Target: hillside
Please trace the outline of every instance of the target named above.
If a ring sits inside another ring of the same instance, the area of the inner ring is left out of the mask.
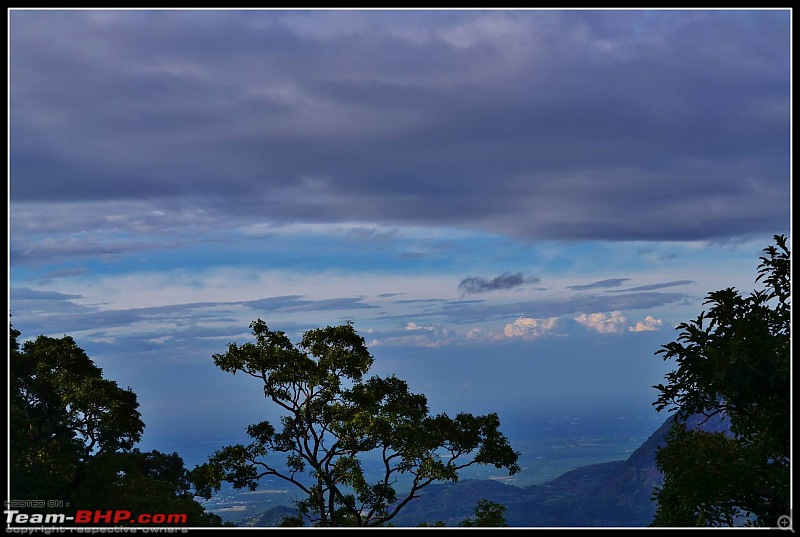
[[[471,515],[474,507],[479,500],[484,498],[508,507],[505,515],[509,526],[524,527],[640,527],[649,525],[655,512],[655,505],[652,499],[653,488],[662,483],[662,477],[655,465],[655,450],[663,444],[672,422],[671,416],[638,448],[627,459],[579,467],[545,483],[524,487],[519,487],[492,480],[465,480],[454,483],[432,485],[423,490],[418,499],[408,504],[392,522],[396,526],[415,527],[421,524],[442,521],[449,526],[454,526]],[[290,512],[291,508],[274,508],[267,512],[238,521],[237,526],[272,526],[278,523],[281,514]],[[725,430],[726,423],[717,418],[701,424],[699,418],[691,418],[688,425],[711,431]]]
[[[674,419],[670,417],[638,448],[627,459],[577,468],[545,483],[521,488],[490,481],[467,481],[429,487],[396,518],[395,524],[399,526],[414,526],[422,522],[444,521],[447,525],[455,525],[469,515],[478,499],[485,498],[507,506],[506,519],[510,527],[640,527],[649,525],[655,512],[655,505],[652,499],[653,488],[661,484],[663,479],[655,464],[656,448],[662,445]],[[709,431],[725,431],[727,423],[717,418],[701,424],[700,417],[692,417],[687,425]]]
[[[540,527],[647,526],[656,510],[651,498],[653,487],[661,482],[661,477],[655,466],[655,449],[661,444],[671,424],[669,419],[625,460],[580,467],[545,483],[522,488],[485,481],[469,481],[429,487],[397,517],[396,525],[412,526],[421,521],[443,520],[447,525],[454,525],[468,516],[478,499],[485,498],[507,506],[506,519],[510,526]],[[445,517],[436,517],[436,513],[448,513]]]

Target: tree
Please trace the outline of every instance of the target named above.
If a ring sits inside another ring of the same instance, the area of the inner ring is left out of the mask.
[[[40,336],[35,340],[25,342],[20,349],[16,339],[20,333],[11,327],[11,394],[13,429],[11,446],[12,480],[12,489],[18,497],[46,497],[68,501],[82,482],[87,467],[96,457],[119,450],[129,450],[139,440],[144,428],[135,394],[102,377],[102,372],[69,335],[59,339]]]
[[[484,498],[479,500],[473,510],[474,517],[468,517],[457,524],[460,527],[507,527],[505,515],[507,508],[503,505]],[[434,523],[422,523],[418,527],[446,527],[446,522],[439,520]]]
[[[232,445],[215,452],[206,464],[195,469],[197,480],[205,479],[206,498],[226,480],[236,488],[257,489],[260,478],[271,475],[295,486],[304,496],[296,502],[299,516],[285,521],[298,526],[306,522],[321,526],[379,526],[387,523],[425,487],[435,481],[457,481],[459,471],[474,464],[492,464],[513,474],[519,471],[518,456],[500,431],[497,414],[474,416],[463,412],[452,418],[445,414],[429,415],[426,396],[411,393],[406,382],[394,376],[365,378],[374,360],[351,324],[306,331],[297,348],[282,331],[271,331],[261,319],[250,324],[256,343],[230,344],[226,353],[213,355],[214,363],[224,371],[235,374],[239,371],[262,381],[265,396],[282,409],[281,431],[266,421],[248,426],[247,433],[254,440],[248,445]],[[380,479],[369,484],[361,461],[368,452],[380,459]],[[402,475],[408,479],[409,491],[399,492],[398,479]],[[285,454],[285,462],[273,461],[273,454]]]
[[[481,499],[473,510],[474,518],[468,518],[462,521],[458,526],[465,527],[504,527],[508,526],[504,515],[507,509],[504,505],[484,499]]]
[[[87,486],[83,486],[74,494],[72,503],[81,506],[90,506],[94,509],[103,510],[124,508],[132,513],[174,513],[186,515],[186,525],[198,527],[221,526],[221,518],[213,513],[207,513],[202,505],[195,500],[194,485],[181,457],[175,452],[168,454],[154,450],[145,453],[135,448],[131,450],[106,454],[95,459],[86,473]]]
[[[785,237],[775,235],[775,244],[764,249],[755,282],[762,281],[766,287],[743,298],[734,288],[709,293],[704,304],[712,304],[708,312],[702,312],[696,320],[677,326],[682,332],[676,341],[663,346],[657,353],[676,361],[678,368],[666,375],[668,383],[653,386],[661,392],[656,402],[657,410],[677,411],[676,423],[668,436],[666,445],[656,453],[656,463],[664,475],[663,485],[655,490],[654,497],[658,503],[654,524],[672,526],[746,524],[776,527],[778,517],[789,514],[790,376],[790,254]],[[730,423],[730,433],[712,433],[685,427],[685,419],[694,414],[723,416]]]
[[[178,453],[142,452],[135,448],[144,429],[135,393],[129,389],[122,389],[113,381],[103,378],[102,372],[69,335],[59,339],[41,336],[20,346],[17,339],[21,334],[10,325],[10,462],[12,499],[59,499],[81,509],[126,509],[133,513],[166,513],[187,514],[187,525],[198,526],[220,525],[222,519],[207,512],[195,499],[191,477]]]

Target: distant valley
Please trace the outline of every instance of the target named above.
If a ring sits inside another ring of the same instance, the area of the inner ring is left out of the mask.
[[[634,449],[623,449],[630,454],[626,459],[582,465],[530,485],[524,480],[503,479],[501,474],[489,475],[494,468],[484,468],[464,473],[458,483],[432,484],[423,490],[419,497],[407,505],[392,522],[396,526],[412,527],[441,521],[452,527],[471,515],[477,501],[484,498],[507,507],[505,515],[508,525],[518,527],[641,527],[649,524],[656,509],[652,497],[653,488],[662,482],[662,477],[655,466],[654,458],[657,447],[663,443],[672,419],[668,419]],[[265,527],[279,525],[282,515],[294,513],[290,500],[297,495],[294,488],[271,481],[255,492],[227,491],[209,504],[208,508],[238,526]],[[554,469],[573,463],[581,457],[597,460],[607,451],[619,450],[635,437],[601,436],[600,423],[577,424],[578,418],[564,417],[552,423],[549,451],[551,460],[539,465]],[[530,442],[525,445],[522,459],[528,463],[543,460],[548,451]],[[645,423],[625,427],[617,424],[616,428],[626,434],[640,431]],[[532,472],[526,467],[522,474],[542,476],[543,470]],[[702,428],[719,429],[721,424],[708,424]]]

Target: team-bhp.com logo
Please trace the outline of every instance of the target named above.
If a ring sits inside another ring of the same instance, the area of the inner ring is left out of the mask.
[[[73,517],[62,513],[22,513],[17,510],[8,509],[4,511],[7,525],[27,525],[31,524],[52,525],[65,525],[69,523],[77,525],[85,524],[104,525],[142,525],[187,524],[187,514],[175,513],[165,514],[161,513],[133,515],[129,510],[77,510]]]

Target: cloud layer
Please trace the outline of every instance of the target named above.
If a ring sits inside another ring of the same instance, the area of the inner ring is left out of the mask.
[[[244,420],[261,408],[244,399],[239,377],[223,379],[210,358],[231,343],[251,340],[248,324],[258,317],[297,341],[306,329],[352,321],[374,351],[380,374],[397,374],[449,410],[494,411],[501,404],[529,413],[546,397],[600,399],[651,389],[668,366],[651,354],[670,337],[658,331],[698,315],[705,292],[724,287],[748,288],[765,237],[790,231],[790,10],[9,10],[9,311],[24,337],[72,335],[109,376],[138,393],[148,430],[161,429],[196,449],[195,433],[233,427],[231,408]]]
[[[534,339],[542,336],[551,332],[557,328],[559,319],[555,317],[540,319],[521,317],[513,323],[505,325],[504,336],[511,338]]]
[[[529,283],[537,283],[541,280],[537,277],[526,277],[521,273],[510,274],[506,272],[494,278],[490,279],[482,277],[470,276],[463,279],[459,284],[458,289],[464,295],[483,293],[492,291],[507,290],[513,289]]]
[[[112,252],[146,248],[151,242],[120,242],[124,234],[156,235],[238,227],[254,221],[334,223],[345,219],[369,224],[471,228],[523,238],[631,240],[721,239],[785,229],[789,213],[789,11],[539,11],[257,11],[10,11],[10,174],[15,256],[30,250],[31,256],[47,245],[22,232],[49,226],[55,236],[71,237],[71,248]],[[115,231],[116,235],[77,234],[87,229]],[[85,210],[66,210],[77,203]]]

